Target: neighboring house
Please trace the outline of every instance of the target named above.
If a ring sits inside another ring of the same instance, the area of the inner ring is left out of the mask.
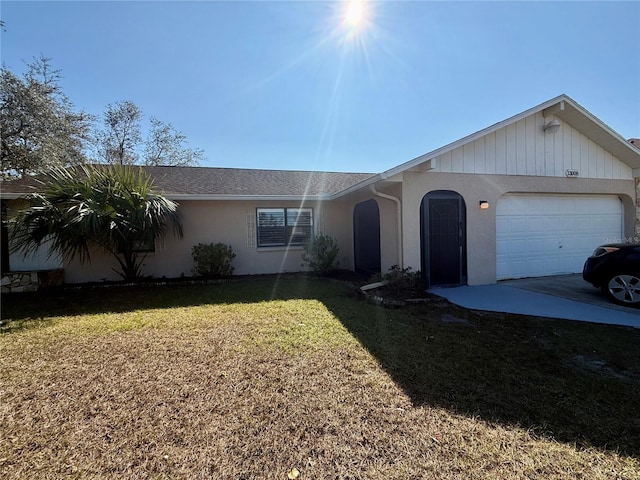
[[[339,242],[341,268],[383,272],[396,265],[422,271],[431,285],[488,284],[504,279],[580,272],[585,259],[599,243],[635,239],[640,190],[640,151],[568,96],[562,95],[522,113],[380,174],[305,172],[186,167],[144,167],[154,178],[158,191],[179,203],[183,218],[184,238],[164,238],[146,258],[144,273],[153,277],[191,275],[191,247],[198,243],[220,242],[231,245],[237,256],[234,261],[236,275],[300,271],[302,243],[313,234],[327,233]],[[67,283],[116,279],[109,257],[95,253],[91,265],[81,265],[73,261],[64,265]],[[1,199],[12,201],[28,191],[24,181],[2,183]],[[20,260],[12,257],[11,268],[19,270]]]

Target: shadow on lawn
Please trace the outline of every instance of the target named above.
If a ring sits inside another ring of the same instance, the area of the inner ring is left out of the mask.
[[[629,328],[470,311],[450,305],[412,307],[401,312],[379,308],[374,312],[354,314],[328,299],[325,303],[340,320],[410,397],[414,405],[438,406],[492,423],[518,426],[534,434],[583,447],[594,447],[640,458],[640,332]]]
[[[502,314],[491,314],[469,311],[445,303],[412,307],[401,310],[387,310],[355,299],[352,291],[337,283],[297,277],[272,277],[264,279],[199,286],[183,285],[58,291],[46,293],[3,296],[2,331],[6,333],[41,326],[43,317],[166,308],[238,302],[250,303],[279,299],[309,298],[321,301],[378,361],[393,379],[410,397],[414,404],[441,407],[489,422],[519,426],[536,434],[583,447],[594,447],[640,458],[640,332],[632,329],[567,321],[557,321]]]

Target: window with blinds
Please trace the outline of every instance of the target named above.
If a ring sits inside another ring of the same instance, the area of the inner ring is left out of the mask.
[[[287,246],[302,246],[313,236],[313,210],[310,208],[259,208],[257,211],[257,237],[258,247]]]

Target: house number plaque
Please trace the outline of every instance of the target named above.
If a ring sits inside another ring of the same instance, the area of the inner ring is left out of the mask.
[[[576,170],[567,169],[565,172],[565,176],[568,177],[579,177],[579,172],[580,171]]]

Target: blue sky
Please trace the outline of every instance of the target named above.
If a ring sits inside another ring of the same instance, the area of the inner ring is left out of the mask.
[[[626,138],[640,137],[640,2],[456,2],[388,1],[366,3],[366,21],[355,30],[344,23],[345,2],[295,1],[107,2],[79,1],[61,2],[1,1],[0,17],[5,23],[1,44],[2,63],[16,74],[24,71],[25,63],[40,55],[51,57],[53,66],[62,70],[62,88],[78,108],[99,116],[110,102],[132,99],[147,116],[156,116],[186,134],[191,147],[205,150],[205,166],[371,172],[381,172],[562,94],[566,93]]]

